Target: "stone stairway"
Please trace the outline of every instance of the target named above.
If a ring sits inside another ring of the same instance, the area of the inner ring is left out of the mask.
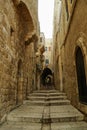
[[[84,115],[81,113],[75,108],[71,105],[69,100],[67,98],[66,94],[55,90],[38,90],[40,91],[35,91],[26,98],[28,99],[23,102],[23,105],[9,113],[7,117],[7,122],[1,126],[0,125],[0,130],[87,130],[87,124],[84,120]]]

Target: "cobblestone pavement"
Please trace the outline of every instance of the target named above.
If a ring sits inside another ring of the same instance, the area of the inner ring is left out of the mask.
[[[35,91],[27,97],[29,99],[24,101],[22,106],[19,107],[8,114],[7,118],[7,122],[0,126],[0,130],[87,130],[87,124],[84,120],[84,115],[71,105],[69,100],[67,98],[66,94],[55,90],[38,90],[40,91]]]

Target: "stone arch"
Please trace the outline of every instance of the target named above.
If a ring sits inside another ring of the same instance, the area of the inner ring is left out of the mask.
[[[22,103],[23,99],[23,66],[21,58],[18,62],[17,69],[18,67],[17,72],[17,83],[16,96],[16,104],[18,104]]]
[[[12,0],[16,8],[18,16],[19,21],[18,25],[19,23],[18,28],[19,26],[19,30],[20,40],[21,38],[25,41],[26,41],[30,38],[33,37],[31,36],[35,34],[35,27],[34,23],[33,18],[30,11],[27,6],[26,3],[25,3],[21,0]]]
[[[51,81],[52,79],[53,74],[51,69],[47,67],[45,68],[44,69],[41,76],[41,82],[44,86],[46,83],[45,81],[46,79],[48,76]]]
[[[76,50],[76,57],[75,58],[76,62],[76,66],[77,78],[78,85],[79,97],[80,102],[85,103],[87,103],[87,91],[86,78],[85,70],[84,61],[84,57],[80,47],[77,47]]]
[[[85,34],[81,32],[80,32],[77,38],[76,42],[73,53],[74,58],[75,59],[77,49],[79,46],[81,50],[84,58],[84,64],[86,72],[86,82],[87,80],[87,50],[86,43],[87,45],[86,40],[87,42]],[[75,60],[74,61],[74,67],[76,65]]]
[[[74,62],[76,70],[77,84],[78,88],[77,89],[79,97],[80,102],[85,103],[87,103],[87,95],[86,97],[87,93],[87,57],[86,42],[86,38],[84,34],[82,33],[80,33],[77,39],[74,51],[74,57],[75,61],[74,59],[75,64]]]

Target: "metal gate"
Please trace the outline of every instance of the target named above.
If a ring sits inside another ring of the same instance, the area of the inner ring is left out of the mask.
[[[85,103],[87,104],[87,91],[86,80],[85,69],[84,64],[84,60],[82,52],[80,48],[79,46],[76,52],[76,66],[77,74],[78,86],[79,94],[79,98],[80,102]]]

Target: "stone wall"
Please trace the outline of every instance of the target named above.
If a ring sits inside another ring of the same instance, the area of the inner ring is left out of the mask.
[[[86,42],[87,42],[86,36],[87,34],[87,30],[86,26],[87,20],[86,21],[87,17],[86,16],[87,12],[86,7],[87,9],[86,1],[77,0],[76,5],[74,9],[74,12],[72,17],[70,26],[68,34],[66,40],[64,48],[65,48],[65,52],[64,55],[65,53],[64,62],[65,62],[64,67],[65,65],[64,70],[64,76],[65,82],[64,87],[66,88],[64,88],[67,93],[69,98],[72,102],[72,104],[73,104],[81,110],[86,113],[87,113],[87,106],[80,102],[79,101],[79,94],[77,78],[76,67],[76,49],[78,45],[81,48],[83,56],[85,68],[86,78],[87,81],[87,63],[86,65],[87,61],[87,46]],[[82,7],[81,9],[79,8]]]
[[[59,72],[58,59],[59,52],[58,43],[58,37],[57,39],[58,35],[59,25],[60,13],[59,9],[60,10],[59,8],[60,4],[59,2],[61,2],[59,0],[55,0],[54,5],[54,14],[53,27],[53,62],[54,76],[54,82],[56,89],[59,89],[58,85],[59,83],[59,78],[58,74]]]
[[[26,48],[25,55],[25,63],[24,67],[25,65],[24,69],[25,73],[24,74],[25,79],[27,79],[25,82],[25,86],[27,86],[27,88],[26,93],[28,97],[29,93],[36,89],[36,79],[35,81],[36,77],[35,78],[36,74],[36,62],[35,57],[36,59],[35,54],[34,45],[33,41],[29,46],[26,46],[25,50]]]
[[[87,9],[86,1],[77,0],[76,2],[75,0],[71,2],[73,3],[68,3],[67,1],[68,6],[69,16],[67,20],[66,6],[65,1],[62,1],[62,5],[60,23],[59,25],[60,29],[58,33],[56,33],[57,38],[56,36],[55,40],[56,39],[55,45],[56,43],[55,47],[58,46],[58,49],[55,48],[55,54],[56,60],[53,61],[57,61],[55,63],[55,71],[57,66],[58,68],[58,72],[55,72],[56,76],[55,75],[56,84],[56,88],[66,92],[68,96],[68,97],[71,101],[72,104],[82,111],[87,114],[87,107],[86,103],[84,103],[80,102],[80,96],[79,91],[77,78],[76,61],[76,52],[78,47],[81,49],[83,57],[84,63],[85,72],[86,76],[86,83],[87,81],[87,46],[86,42],[87,42],[86,36],[87,34],[87,30],[86,26],[87,20],[86,21],[87,17],[86,16],[87,12],[86,7]],[[57,86],[59,85],[60,87]],[[58,62],[57,60],[58,58]],[[58,76],[59,74],[59,78]],[[82,90],[83,92],[83,89]]]
[[[64,77],[63,75],[64,71],[63,73],[64,69],[63,71],[64,65],[64,48],[63,43],[64,45],[67,34],[70,21],[72,15],[72,11],[74,6],[75,0],[72,2],[67,0],[65,1],[61,0],[63,1],[60,1],[56,0],[55,3],[54,8],[55,6],[54,11],[54,34],[53,32],[54,36],[54,71],[55,75],[54,73],[55,79],[55,87],[60,90],[63,91],[63,87]],[[55,70],[57,69],[58,71]],[[55,9],[56,8],[58,9]]]
[[[33,19],[26,5],[26,3],[20,3],[17,5],[14,4],[14,1],[8,0],[4,0],[0,2],[0,119],[8,112],[16,106],[22,103],[23,99],[27,98],[26,97],[27,85],[29,90],[32,86],[32,80],[29,78],[32,77],[33,73],[30,72],[30,70],[32,71],[34,65],[35,64],[31,62],[31,59],[29,55],[33,55],[31,54],[34,53],[34,49],[35,41],[34,37],[32,37],[32,33],[35,29],[36,28],[32,21],[36,20],[35,19]],[[34,13],[34,18],[36,17],[36,19],[37,23],[38,23],[37,19],[37,11],[35,15]],[[36,4],[35,6],[34,4],[34,8],[32,4],[32,8],[33,9],[37,8]],[[28,54],[26,54],[26,48],[30,50],[27,51]],[[30,33],[32,38],[29,41],[30,35]],[[25,44],[26,42],[27,39],[27,45]],[[31,41],[32,42],[34,43],[31,45]],[[29,33],[29,37],[26,36],[28,36]],[[28,59],[25,58],[28,57]],[[31,5],[27,5],[30,6],[31,6]],[[31,47],[32,46],[32,50]],[[29,63],[29,67],[28,65]],[[25,68],[26,66],[26,70]]]

